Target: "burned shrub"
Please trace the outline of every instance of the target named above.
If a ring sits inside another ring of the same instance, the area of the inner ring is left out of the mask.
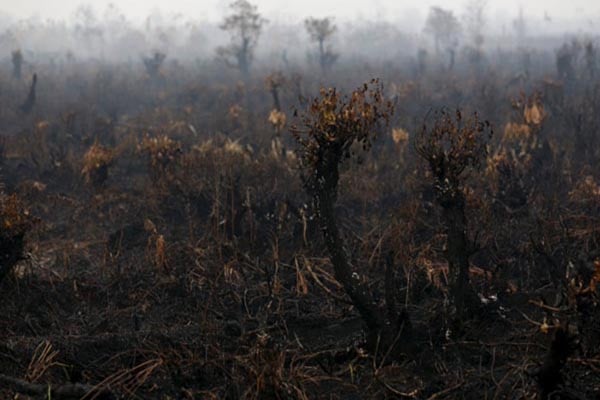
[[[438,113],[432,126],[424,125],[415,145],[419,155],[429,163],[434,179],[434,184],[437,200],[442,209],[443,220],[447,231],[446,248],[446,257],[449,267],[450,290],[454,308],[459,317],[464,314],[469,305],[469,300],[476,297],[469,283],[469,258],[476,250],[476,243],[469,238],[467,220],[465,212],[466,202],[464,187],[467,169],[479,170],[487,154],[487,140],[491,137],[492,129],[488,122],[481,122],[477,114],[473,114],[470,118],[464,119],[460,111],[453,113],[443,111]]]
[[[90,147],[83,157],[83,165],[81,173],[86,183],[91,185],[97,189],[103,186],[108,177],[108,170],[113,161],[114,155],[112,151],[96,143]]]
[[[506,124],[499,144],[488,158],[488,165],[487,172],[494,190],[493,199],[497,211],[510,213],[523,208],[527,203],[535,187],[536,181],[541,181],[543,168],[535,168],[535,166],[547,161],[544,147],[548,142],[540,139],[540,135],[547,117],[547,113],[541,100],[541,95],[537,93],[531,96],[522,95],[511,102],[514,117]]]
[[[182,153],[181,144],[166,135],[153,137],[147,136],[142,140],[138,146],[138,152],[147,154],[151,175],[155,183],[162,182],[167,178],[170,169],[178,157]]]
[[[33,226],[34,220],[29,213],[19,198],[15,195],[7,195],[0,192],[0,221],[1,225],[0,236],[0,283],[10,273],[13,268],[23,257],[25,243],[24,239],[25,235]]]

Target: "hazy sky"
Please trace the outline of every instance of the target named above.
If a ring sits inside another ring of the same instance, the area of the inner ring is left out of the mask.
[[[430,5],[439,5],[456,10],[458,14],[470,0],[361,0],[301,0],[297,1],[279,0],[252,0],[263,14],[269,18],[286,20],[303,18],[309,15],[320,16],[334,16],[342,20],[352,19],[357,17],[370,18],[380,17],[389,20],[406,16],[406,12],[424,14]],[[19,18],[35,15],[42,18],[68,18],[80,3],[92,4],[96,10],[102,10],[108,3],[114,3],[132,19],[140,20],[156,9],[167,14],[182,13],[186,18],[218,20],[226,9],[230,0],[96,0],[92,1],[72,0],[0,0],[0,12]],[[542,18],[546,12],[550,18],[563,19],[581,18],[600,22],[600,0],[488,0],[490,16],[499,15],[515,15],[522,4],[527,16]]]

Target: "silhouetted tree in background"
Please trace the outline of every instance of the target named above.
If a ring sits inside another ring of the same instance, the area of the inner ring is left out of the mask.
[[[159,79],[161,72],[161,67],[166,57],[164,53],[156,51],[152,57],[144,57],[143,60],[144,66],[147,73],[152,80],[156,80]]]
[[[449,69],[452,69],[454,65],[455,49],[458,44],[458,39],[461,29],[460,23],[452,11],[444,9],[440,7],[432,7],[429,12],[425,25],[425,32],[431,35],[434,41],[436,51],[439,57],[442,50],[447,52],[450,58]]]
[[[582,49],[580,44],[577,40],[572,42],[563,44],[564,45],[556,52],[556,66],[558,78],[569,84],[575,80],[577,75],[577,66],[580,55]]]
[[[226,17],[220,28],[229,32],[231,36],[231,43],[227,46],[219,47],[217,50],[218,56],[223,59],[226,64],[237,69],[246,77],[248,76],[253,58],[254,51],[263,26],[267,21],[257,11],[257,7],[245,0],[238,0],[229,5],[233,13]]]
[[[467,4],[464,16],[465,28],[472,45],[477,49],[481,49],[485,40],[484,32],[486,23],[485,12],[488,2],[487,0],[472,0]]]
[[[486,22],[485,17],[485,9],[487,5],[487,0],[471,0],[467,5],[463,18],[468,39],[470,41],[469,48],[467,49],[470,62],[477,68],[480,68],[483,57],[483,47],[485,40],[485,36],[484,34]]]
[[[585,46],[585,58],[587,71],[591,79],[594,79],[596,75],[597,63],[597,50],[594,45],[592,41],[588,41]]]
[[[74,29],[76,34],[81,41],[89,55],[98,56],[98,51],[102,52],[106,32],[103,28],[101,20],[97,15],[92,6],[88,4],[89,5],[81,5],[76,9],[73,17],[75,24]]]
[[[427,63],[428,53],[426,49],[420,48],[417,53],[417,70],[420,75],[424,74],[426,71],[427,67]]]
[[[325,48],[325,42],[336,32],[337,28],[333,23],[332,19],[328,17],[320,19],[311,17],[305,20],[305,26],[310,36],[311,40],[318,43],[319,65],[324,72],[328,70],[335,62],[338,59],[339,55],[333,52],[330,47]]]

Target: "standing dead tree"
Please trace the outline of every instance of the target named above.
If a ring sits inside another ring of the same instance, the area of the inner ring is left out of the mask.
[[[271,94],[273,101],[273,109],[278,111],[282,110],[279,93],[281,88],[286,82],[285,78],[281,72],[277,71],[267,76],[265,80],[266,89],[267,88]]]
[[[488,122],[480,122],[477,113],[465,120],[459,110],[454,114],[444,111],[439,113],[431,127],[424,125],[416,143],[416,149],[419,155],[427,161],[433,174],[437,200],[442,209],[442,215],[447,232],[446,247],[446,257],[449,267],[451,297],[459,319],[463,316],[468,307],[470,299],[477,299],[475,294],[469,283],[469,258],[477,249],[476,242],[469,237],[467,219],[465,211],[466,201],[464,192],[465,172],[469,169],[480,169],[487,154],[487,142],[493,132]]]
[[[330,47],[325,48],[325,42],[334,34],[337,29],[331,18],[324,18],[320,19],[311,17],[305,20],[305,27],[312,40],[318,43],[318,50],[319,64],[323,72],[328,71],[338,58],[340,56],[336,53],[334,53]]]
[[[597,49],[594,44],[590,39],[585,45],[585,60],[587,72],[590,79],[594,79],[596,77],[597,67],[597,53],[598,55]]]
[[[231,33],[231,43],[227,46],[217,48],[217,55],[229,66],[239,69],[243,76],[247,78],[249,74],[255,48],[264,24],[267,22],[257,11],[257,7],[245,0],[238,0],[229,5],[233,13],[226,17],[220,28]]]
[[[281,72],[275,72],[266,77],[265,81],[266,87],[270,91],[273,101],[273,108],[269,115],[268,120],[274,128],[277,136],[279,136],[281,132],[285,127],[287,118],[285,114],[282,110],[282,108],[279,94],[282,86],[285,84],[285,78]],[[285,155],[285,148],[281,146],[282,155]]]
[[[573,84],[578,79],[578,66],[579,66],[583,48],[582,44],[578,40],[574,40],[569,43],[564,43],[556,52],[556,67],[558,78],[569,86]]]
[[[28,95],[28,96],[25,101],[19,108],[23,113],[28,114],[32,111],[36,101],[36,92],[37,78],[37,74],[34,74],[32,80],[32,81]]]
[[[366,284],[352,265],[335,215],[335,206],[337,198],[340,165],[344,159],[351,157],[353,146],[361,146],[366,150],[370,147],[376,131],[381,125],[386,125],[393,110],[391,103],[384,100],[381,86],[374,80],[372,86],[366,85],[355,91],[348,97],[341,97],[335,89],[322,89],[320,97],[313,100],[307,112],[303,117],[303,128],[293,127],[292,131],[300,147],[299,154],[301,158],[305,190],[312,196],[317,216],[323,236],[334,270],[335,279],[340,283],[367,326],[367,344],[371,350],[377,349],[396,354],[401,344],[400,337],[402,332],[408,328],[406,314],[398,312],[394,304],[388,304],[386,309],[379,308]]]
[[[20,49],[17,49],[11,53],[11,59],[13,67],[13,72],[12,74],[14,79],[21,79],[22,73],[23,59],[23,55]]]

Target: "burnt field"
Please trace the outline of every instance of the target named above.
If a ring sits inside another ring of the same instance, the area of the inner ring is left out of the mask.
[[[600,63],[597,42],[587,37],[532,39],[524,46],[450,44],[436,37],[437,51],[420,49],[391,61],[347,59],[326,44],[337,28],[316,18],[305,22],[306,38],[317,49],[311,63],[277,57],[255,60],[252,51],[264,23],[250,7],[251,47],[222,46],[211,61],[193,62],[157,50],[127,62],[88,58],[34,56],[16,49],[3,55],[0,77],[0,398],[13,399],[393,399],[600,399]],[[225,32],[237,32],[239,18],[224,21]]]

